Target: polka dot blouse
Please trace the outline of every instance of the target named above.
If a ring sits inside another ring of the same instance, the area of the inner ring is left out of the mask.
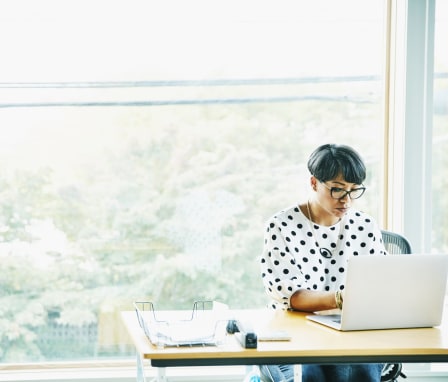
[[[265,237],[263,252],[261,258],[261,273],[266,292],[272,300],[272,308],[288,309],[290,297],[296,290],[303,289],[322,291],[330,291],[343,290],[344,286],[347,260],[350,256],[363,255],[382,255],[386,254],[382,241],[381,233],[375,221],[365,213],[351,209],[340,222],[332,226],[321,226],[312,222],[295,206],[275,214],[268,222]],[[318,250],[323,248],[329,249],[333,255],[328,258],[322,256]]]

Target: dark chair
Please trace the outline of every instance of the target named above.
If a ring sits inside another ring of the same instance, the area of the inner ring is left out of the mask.
[[[403,236],[393,232],[385,230],[381,231],[384,246],[390,255],[398,254],[411,254],[412,250],[411,246],[408,240]],[[391,363],[389,364],[385,364],[383,370],[381,380],[382,382],[391,381],[396,381],[399,376],[406,378],[406,376],[401,372],[402,368],[402,363]]]
[[[411,246],[408,240],[403,236],[393,232],[385,230],[382,230],[381,232],[384,245],[389,254],[411,254],[412,252]]]

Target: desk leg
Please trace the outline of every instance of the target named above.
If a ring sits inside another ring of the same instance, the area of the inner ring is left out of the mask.
[[[145,373],[143,362],[141,355],[138,352],[137,355],[137,382],[146,382]]]
[[[159,368],[161,367],[157,368],[157,376],[156,381],[159,382],[168,382],[168,380],[166,376],[166,368]]]
[[[143,360],[140,354],[137,354],[137,382],[146,382],[145,371]],[[168,382],[168,380],[166,376],[166,368],[157,367],[157,376],[149,382]]]
[[[300,382],[302,380],[301,365],[297,364],[295,365],[294,366],[294,382]]]

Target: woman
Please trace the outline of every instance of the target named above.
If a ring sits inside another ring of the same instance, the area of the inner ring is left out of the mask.
[[[288,309],[309,312],[342,308],[347,259],[351,256],[364,255],[385,255],[386,251],[382,243],[381,232],[371,216],[351,208],[354,202],[366,192],[363,183],[366,177],[366,169],[363,160],[355,150],[345,145],[326,144],[319,147],[311,154],[308,163],[310,174],[311,195],[309,199],[279,212],[268,221],[261,263],[262,277],[266,292],[272,300],[271,307],[275,309]],[[358,365],[302,365],[302,382],[345,381],[380,382],[382,365],[378,364],[360,364]],[[261,367],[263,373],[271,375],[276,382],[293,380],[293,365],[271,365]]]

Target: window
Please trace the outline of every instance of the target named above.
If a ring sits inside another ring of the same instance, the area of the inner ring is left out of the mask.
[[[369,169],[366,194],[360,201],[360,207],[380,219],[379,195],[382,189],[383,61],[383,3],[376,1],[224,1],[99,1],[4,1],[0,19],[1,36],[7,36],[0,71],[0,157],[1,169],[0,260],[2,264],[0,295],[0,362],[22,362],[131,355],[120,321],[119,311],[132,308],[132,301],[152,300],[158,308],[189,308],[195,299],[216,299],[234,308],[263,306],[267,302],[258,272],[257,257],[262,249],[264,222],[274,213],[307,197],[305,160],[313,149],[324,142],[348,143],[364,155]]]

